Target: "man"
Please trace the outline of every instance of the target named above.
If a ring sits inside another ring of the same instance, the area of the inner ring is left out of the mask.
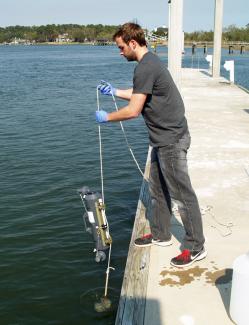
[[[129,101],[128,105],[115,112],[108,113],[102,110],[96,112],[96,120],[100,123],[106,122],[121,121],[137,117],[142,114],[148,128],[150,143],[152,148],[149,184],[152,202],[152,211],[151,234],[135,239],[135,245],[141,247],[153,245],[168,246],[172,244],[170,229],[170,221],[172,213],[171,198],[177,203],[185,230],[184,247],[182,253],[171,260],[172,265],[178,267],[185,267],[206,257],[207,253],[204,248],[204,239],[201,215],[197,198],[191,184],[188,173],[186,156],[190,143],[190,139],[183,101],[177,88],[169,72],[156,55],[148,51],[143,30],[139,25],[132,23],[126,23],[116,32],[113,38],[120,50],[120,54],[130,61],[139,62],[134,71],[133,88],[125,90],[115,89],[111,84],[104,82],[98,87],[101,93],[107,95],[113,95]]]

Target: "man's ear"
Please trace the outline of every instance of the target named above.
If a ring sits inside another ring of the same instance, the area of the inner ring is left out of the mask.
[[[130,46],[132,50],[135,50],[137,45],[137,42],[135,40],[131,40],[129,43]]]

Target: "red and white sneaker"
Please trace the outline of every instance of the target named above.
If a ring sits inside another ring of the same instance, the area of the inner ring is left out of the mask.
[[[204,259],[207,255],[207,251],[203,248],[199,251],[191,251],[187,249],[183,250],[181,254],[171,259],[171,260],[170,264],[176,267],[182,268],[190,265],[196,261],[198,261]]]
[[[171,239],[167,241],[158,239],[154,239],[152,235],[153,234],[146,234],[141,237],[136,239],[135,240],[135,246],[140,247],[147,247],[153,245],[163,246],[163,247],[172,245],[172,243],[173,243]]]

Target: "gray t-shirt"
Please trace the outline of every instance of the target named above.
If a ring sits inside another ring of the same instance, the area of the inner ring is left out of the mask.
[[[176,143],[188,130],[187,121],[185,117],[185,110],[183,101],[179,92],[169,72],[165,66],[157,56],[151,52],[147,52],[143,57],[134,70],[133,85],[133,93],[136,94],[140,93],[148,95],[142,112],[144,119],[149,131],[150,144],[154,147],[159,147]]]

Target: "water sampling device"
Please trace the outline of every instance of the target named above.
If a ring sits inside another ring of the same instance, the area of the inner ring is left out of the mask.
[[[104,261],[106,258],[106,252],[110,247],[112,243],[112,239],[109,232],[109,227],[105,212],[105,206],[102,197],[100,193],[91,191],[88,187],[85,186],[78,190],[78,191],[85,209],[85,212],[83,216],[83,220],[86,232],[92,234],[94,242],[94,252],[96,253],[95,257],[95,261],[98,262]]]
[[[95,261],[98,262],[105,261],[108,254],[108,262],[106,271],[106,275],[104,296],[102,296],[98,302],[95,302],[94,307],[97,312],[105,312],[110,310],[112,304],[111,300],[107,298],[108,283],[110,270],[114,270],[114,268],[110,266],[112,244],[112,240],[105,211],[104,190],[103,164],[101,130],[100,125],[98,125],[99,141],[100,166],[101,180],[101,193],[92,191],[87,186],[83,186],[78,192],[81,198],[85,211],[83,218],[84,225],[87,232],[92,234],[94,243]],[[142,176],[144,176],[142,171],[136,159],[130,146],[123,127],[122,122],[119,122],[124,135],[127,146]],[[97,104],[98,112],[100,109],[98,87],[97,88]],[[117,104],[114,96],[112,93],[112,97],[116,110],[118,110]]]

